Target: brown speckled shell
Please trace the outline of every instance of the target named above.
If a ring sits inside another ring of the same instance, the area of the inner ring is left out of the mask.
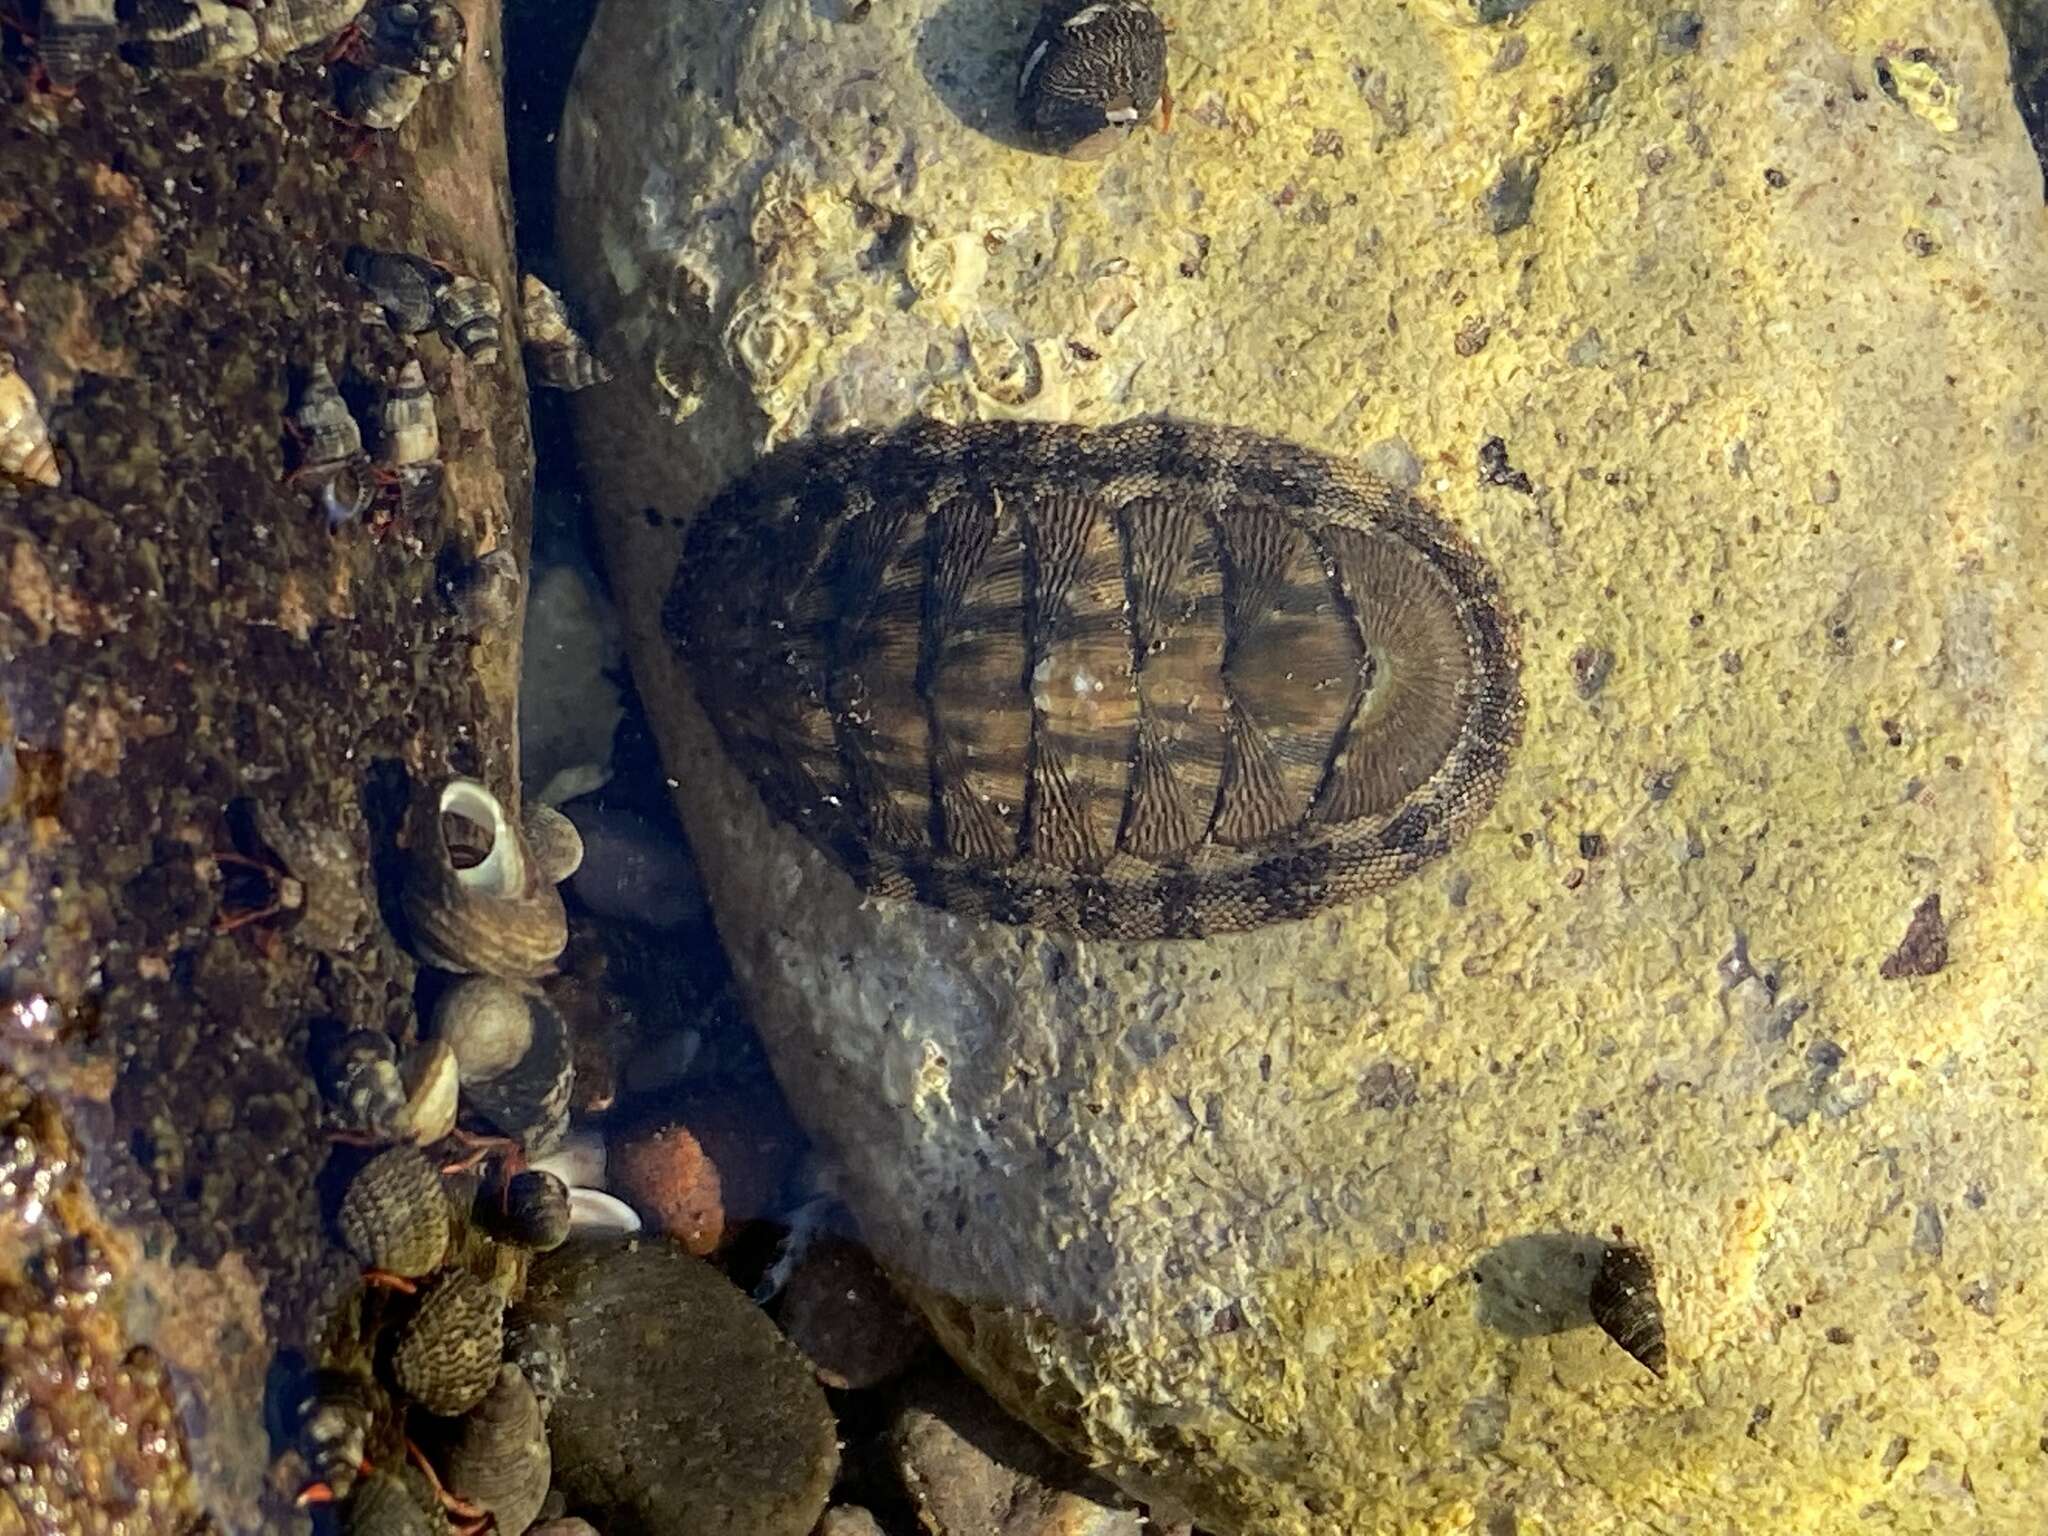
[[[1608,1246],[1591,1288],[1588,1305],[1595,1321],[1615,1343],[1657,1377],[1665,1376],[1667,1364],[1667,1341],[1662,1306],[1657,1294],[1653,1261],[1642,1248],[1624,1244]]]
[[[346,1246],[367,1267],[410,1278],[428,1274],[442,1262],[449,1244],[451,1214],[439,1171],[416,1147],[401,1144],[376,1155],[355,1175],[344,1195],[336,1220]]]
[[[1181,938],[1299,918],[1388,886],[1445,853],[1490,810],[1524,718],[1515,628],[1492,571],[1456,532],[1410,495],[1326,454],[1233,428],[1149,419],[1101,429],[1019,422],[911,426],[794,443],[722,493],[695,519],[663,619],[720,739],[769,804],[879,896],[918,899],[964,915],[1117,939]]]
[[[428,963],[450,971],[527,978],[548,972],[568,941],[566,915],[559,893],[546,881],[516,822],[498,806],[503,825],[497,833],[507,839],[501,878],[485,883],[465,879],[444,836],[440,808],[446,794],[489,793],[470,781],[451,781],[419,799],[410,834],[408,876],[402,900],[416,952]]]
[[[417,1310],[403,1327],[391,1357],[392,1380],[400,1392],[426,1412],[444,1417],[462,1414],[479,1404],[496,1379],[502,1354],[503,1302],[487,1283],[462,1270],[445,1271],[422,1291]]]
[[[449,1446],[445,1463],[445,1483],[451,1491],[478,1504],[495,1515],[499,1531],[524,1532],[537,1515],[549,1489],[552,1466],[544,1422],[536,1396],[517,1366],[500,1365],[493,1386],[482,1402],[463,1418]]]

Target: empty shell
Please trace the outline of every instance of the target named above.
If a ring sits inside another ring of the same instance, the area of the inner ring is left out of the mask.
[[[416,954],[444,970],[530,978],[549,970],[567,942],[566,916],[559,893],[544,877],[521,832],[496,797],[479,781],[457,778],[420,799],[413,816],[408,877],[403,899]]]
[[[45,420],[29,383],[19,371],[10,355],[0,350],[0,472],[54,488],[61,480]]]

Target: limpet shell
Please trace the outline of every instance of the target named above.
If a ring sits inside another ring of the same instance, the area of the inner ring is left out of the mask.
[[[515,977],[536,977],[549,969],[567,943],[567,920],[559,892],[545,880],[520,831],[495,795],[479,781],[455,777],[419,800],[413,818],[408,877],[402,900],[416,953],[430,964],[452,971]]]
[[[351,1180],[337,1215],[337,1225],[346,1246],[365,1267],[412,1279],[429,1273],[441,1264],[450,1243],[450,1210],[439,1171],[414,1145],[399,1145],[374,1156]]]
[[[538,1514],[549,1488],[552,1465],[542,1412],[534,1391],[516,1365],[503,1364],[485,1398],[462,1419],[445,1457],[446,1485],[453,1492],[476,1503],[495,1516],[499,1531],[524,1532]]]
[[[465,1413],[482,1401],[497,1379],[503,1344],[503,1301],[487,1282],[463,1270],[448,1270],[423,1289],[417,1309],[401,1329],[391,1359],[392,1381],[406,1397],[430,1414],[447,1417]]]

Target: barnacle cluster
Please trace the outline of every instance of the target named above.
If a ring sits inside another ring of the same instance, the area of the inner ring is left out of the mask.
[[[152,1351],[126,1344],[118,1307],[109,1302],[116,1274],[80,1182],[68,1134],[53,1106],[0,1071],[0,1530],[11,1510],[31,1529],[115,1536],[184,1528],[197,1510],[167,1373]]]

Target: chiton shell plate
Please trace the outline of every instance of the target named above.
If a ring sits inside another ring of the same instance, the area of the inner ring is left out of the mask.
[[[694,522],[663,618],[719,738],[768,803],[880,897],[916,899],[968,916],[1114,939],[1179,938],[1298,918],[1389,885],[1444,853],[1490,809],[1522,727],[1518,640],[1493,571],[1458,533],[1413,496],[1335,457],[1236,428],[1155,419],[1099,429],[1018,421],[909,427],[791,443],[719,495]]]

